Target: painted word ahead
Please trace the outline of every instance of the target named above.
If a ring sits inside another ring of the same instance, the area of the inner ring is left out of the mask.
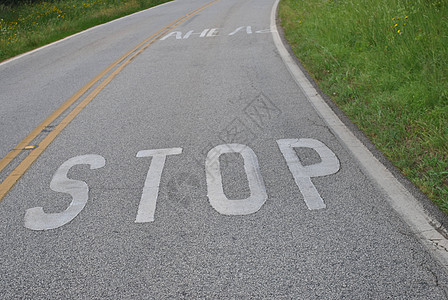
[[[257,156],[251,148],[242,144],[223,144],[215,147],[208,152],[205,162],[207,188],[210,205],[219,213],[225,215],[245,215],[255,213],[261,208],[268,198],[268,194],[261,174]],[[330,175],[339,171],[340,165],[338,158],[325,144],[317,140],[304,138],[302,139],[283,139],[277,140],[277,144],[296,183],[302,194],[307,207],[311,210],[322,209],[327,207],[310,178]],[[53,191],[70,194],[72,198],[71,203],[65,211],[58,213],[45,213],[42,207],[35,207],[27,210],[24,219],[26,228],[34,230],[46,230],[58,228],[70,222],[84,209],[89,197],[89,187],[85,182],[68,178],[68,172],[74,165],[87,164],[92,169],[102,168],[106,163],[104,157],[94,154],[90,154],[70,158],[59,167],[51,180],[50,187]],[[182,154],[183,148],[169,148],[163,149],[142,150],[137,153],[137,158],[151,158],[151,163],[147,173],[135,221],[137,223],[153,222],[161,179],[166,159],[170,156]],[[230,153],[236,153],[242,156],[251,195],[245,199],[229,199],[224,192],[220,163],[220,157]],[[320,163],[304,166],[294,148],[309,148],[317,152],[320,158]]]
[[[198,31],[191,30],[187,32],[173,31],[161,38],[161,41],[171,38],[172,39],[182,40],[183,39],[188,39],[191,37],[207,38],[221,36],[229,36],[238,35],[245,34],[243,35],[259,34],[275,32],[275,29],[268,29],[256,30],[251,27],[253,26],[241,26],[229,32],[218,28],[205,29]]]

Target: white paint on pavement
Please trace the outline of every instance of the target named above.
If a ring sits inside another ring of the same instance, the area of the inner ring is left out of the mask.
[[[245,28],[246,28],[246,33],[248,34],[252,34],[252,30],[251,26],[242,26],[240,27],[239,27],[229,34],[229,36],[235,35],[236,33]]]
[[[276,32],[276,29],[272,27],[269,29],[265,29],[256,31],[257,34],[270,33]]]
[[[448,240],[430,224],[438,223],[430,217],[419,202],[398,180],[365,146],[343,123],[325,102],[302,71],[286,49],[277,30],[273,31],[273,39],[281,57],[291,74],[310,102],[324,121],[335,135],[341,142],[352,154],[369,176],[374,180],[387,196],[387,200],[391,206],[402,218],[421,241],[440,262],[444,267],[448,269]],[[276,28],[276,13],[279,1],[280,0],[276,0],[271,11],[271,27]]]
[[[138,209],[137,216],[135,221],[136,223],[153,222],[156,206],[162,172],[166,161],[166,156],[171,155],[177,155],[182,153],[182,148],[171,148],[167,149],[145,150],[137,152],[137,157],[152,157],[152,159],[147,175]]]
[[[213,28],[207,33],[206,37],[214,37],[219,35],[218,30],[220,28]]]
[[[206,176],[208,192],[208,197],[211,205],[218,213],[225,215],[245,215],[257,212],[263,205],[267,199],[267,192],[261,175],[257,157],[252,149],[245,145],[239,144],[223,144],[215,147],[208,152],[205,165],[206,169]],[[219,160],[220,156],[227,153],[239,153],[243,157],[245,170],[249,184],[250,194],[249,198],[236,200],[228,199],[223,190],[223,186]]]
[[[194,30],[191,30],[187,32],[183,38],[183,39],[187,39],[192,35],[197,35],[202,38],[206,36],[208,31],[210,30],[208,29],[204,29],[202,32],[198,33],[194,33]]]
[[[182,39],[182,33],[178,31],[173,31],[171,32],[163,37],[163,38],[160,39],[161,41],[165,40],[170,37],[175,35],[176,39]]]
[[[207,177],[208,196],[212,207],[220,213],[226,215],[245,215],[257,212],[263,205],[268,197],[256,155],[252,149],[245,145],[239,144],[225,144],[217,146],[210,150],[207,156],[205,166]],[[322,199],[311,181],[311,177],[323,176],[332,174],[339,170],[339,162],[333,152],[322,143],[313,139],[282,139],[277,141],[280,149],[294,178],[304,197],[309,209],[317,209],[325,207]],[[72,158],[63,163],[55,173],[50,184],[51,190],[70,194],[73,199],[69,207],[63,213],[45,213],[42,207],[36,207],[27,210],[25,216],[25,227],[34,230],[46,230],[61,227],[75,218],[84,208],[88,200],[88,193],[89,189],[86,183],[82,181],[69,179],[67,175],[71,167],[81,164],[89,164],[93,170],[105,166],[105,159],[99,155],[84,155]],[[144,185],[136,217],[135,223],[153,222],[155,213],[160,183],[167,155],[177,155],[182,153],[183,148],[169,148],[165,149],[143,150],[138,152],[136,157],[152,157]],[[228,199],[224,193],[222,178],[219,160],[222,154],[237,153],[243,157],[244,167],[249,184],[250,196],[245,199]],[[302,147],[314,149],[320,156],[321,162],[308,166],[302,166],[293,148]]]
[[[70,194],[72,197],[72,201],[69,206],[64,212],[58,213],[45,213],[42,207],[36,207],[26,210],[24,220],[25,222],[24,227],[34,230],[45,230],[58,228],[70,222],[82,211],[86,204],[88,199],[89,187],[85,182],[77,180],[69,179],[67,175],[70,169],[76,165],[86,164],[90,165],[90,169],[97,169],[103,167],[105,164],[105,160],[102,156],[90,154],[92,155],[83,155],[72,158],[63,163],[56,171],[50,183],[50,187],[53,191]]]
[[[188,39],[193,36],[196,36],[200,38],[219,37],[219,28],[214,28],[210,29],[205,29],[201,31],[195,32],[195,30],[190,30],[183,35],[183,33],[179,31],[173,31],[167,34],[159,40],[163,41],[171,37],[175,38],[177,40],[181,40]],[[257,30],[253,31],[252,26],[240,26],[228,34],[224,33],[223,35],[232,36],[240,32],[244,34],[249,35],[254,34],[252,33],[261,34],[274,32],[277,30],[272,27],[268,29]]]
[[[296,184],[299,188],[304,198],[304,200],[309,210],[313,210],[327,208],[319,193],[311,180],[311,177],[316,177],[330,175],[335,173],[339,170],[340,166],[339,160],[336,156],[326,145],[319,141],[314,139],[282,139],[276,141],[285,159],[289,169],[293,176]],[[314,150],[319,154],[321,161],[315,164],[306,166],[302,165],[297,154],[294,150],[294,148],[309,148]]]

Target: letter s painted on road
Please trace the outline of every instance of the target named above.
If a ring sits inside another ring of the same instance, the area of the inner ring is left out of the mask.
[[[24,227],[34,230],[46,230],[58,228],[72,221],[83,209],[87,203],[89,188],[85,182],[77,180],[69,179],[67,175],[70,169],[75,165],[86,164],[90,165],[90,169],[97,169],[103,167],[105,164],[105,160],[102,156],[90,154],[91,155],[84,155],[71,158],[62,164],[55,173],[50,184],[50,188],[54,191],[70,194],[72,197],[72,201],[68,208],[64,211],[59,213],[45,213],[42,207],[37,207],[31,208],[26,211],[24,219],[25,222]]]

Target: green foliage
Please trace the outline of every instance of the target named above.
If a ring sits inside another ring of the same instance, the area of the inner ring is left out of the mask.
[[[33,0],[23,0],[18,1],[4,1],[0,2],[0,61],[43,45],[82,30],[140,10],[154,6],[158,4],[170,1],[171,0]]]
[[[321,87],[371,139],[400,170],[414,182],[448,214],[448,47],[448,1],[434,0],[282,0],[279,12],[286,36],[296,54]]]
[[[15,6],[19,6],[25,4],[33,4],[38,3],[43,1],[41,0],[0,0],[0,5]]]

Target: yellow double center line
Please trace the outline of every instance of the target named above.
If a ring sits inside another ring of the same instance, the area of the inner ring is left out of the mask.
[[[147,47],[190,18],[203,10],[219,1],[220,0],[214,0],[192,11],[176,20],[158,31],[125,54],[99,74],[71,97],[38,126],[24,139],[0,161],[0,172],[12,162],[37,136],[68,109],[89,90],[111,71],[110,75],[108,76],[90,93],[63,118],[54,128],[38,145],[38,147],[34,148],[6,178],[0,185],[0,202],[34,162],[44,151],[59,134],[82,110],[90,102],[94,99],[99,92],[137,56],[143,52]]]

